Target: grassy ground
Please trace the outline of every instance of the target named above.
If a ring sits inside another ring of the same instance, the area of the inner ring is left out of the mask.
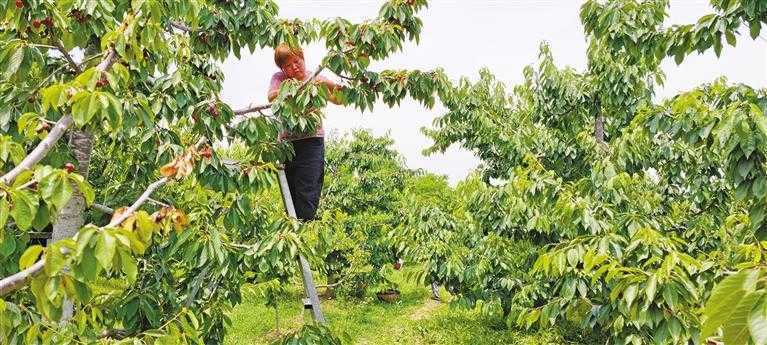
[[[383,345],[388,344],[558,344],[562,341],[553,333],[521,333],[506,329],[501,321],[489,319],[474,312],[458,310],[449,308],[446,303],[438,303],[429,299],[429,292],[427,288],[401,282],[402,295],[397,303],[389,304],[379,302],[372,296],[362,300],[322,300],[322,307],[331,329],[338,334],[347,333],[355,344]],[[231,315],[233,325],[229,332],[225,344],[267,344],[281,334],[300,328],[304,321],[311,321],[311,316],[307,313],[302,313],[300,286],[295,286],[279,301],[280,333],[275,330],[275,313],[273,309],[266,308],[255,294],[247,294],[244,302],[236,308]],[[448,297],[443,290],[443,300]]]

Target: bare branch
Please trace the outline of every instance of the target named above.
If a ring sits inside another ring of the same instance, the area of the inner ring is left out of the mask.
[[[3,296],[20,288],[24,286],[39,272],[44,268],[45,263],[45,259],[43,258],[28,268],[1,280],[0,281],[0,296]]]
[[[82,70],[78,64],[77,64],[69,53],[63,45],[63,44],[60,40],[56,39],[53,42],[57,50],[59,50],[64,57],[68,62],[71,67],[78,73],[82,73]]]
[[[235,116],[242,116],[251,113],[271,108],[272,104],[273,103],[268,104],[256,106],[250,106],[242,109],[236,110],[234,112]]]
[[[138,209],[142,205],[148,200],[150,195],[157,189],[169,181],[168,177],[164,177],[149,185],[142,195],[121,215],[110,222],[107,227],[115,226],[120,224],[124,221]]]
[[[96,70],[100,72],[104,72],[108,70],[113,64],[116,60],[115,58],[116,56],[116,50],[113,48],[115,47],[111,47],[107,50],[106,54],[100,63],[96,66]]]
[[[94,209],[107,214],[113,214],[114,212],[115,211],[111,208],[107,206],[100,204],[94,203],[91,207]]]
[[[190,32],[193,30],[183,23],[179,22],[169,22],[170,26],[176,29],[186,32]]]
[[[153,204],[164,207],[168,208],[172,207],[172,206],[166,203],[164,203],[160,201],[156,200],[152,198],[149,198],[147,201]]]
[[[43,158],[63,135],[73,122],[73,119],[71,115],[66,115],[57,121],[55,126],[51,130],[46,138],[39,143],[22,161],[22,162],[0,178],[0,183],[9,184],[22,172],[29,169]]]
[[[108,329],[100,333],[98,337],[99,339],[110,338],[108,339],[121,340],[127,338],[131,333],[130,331],[123,329]]]

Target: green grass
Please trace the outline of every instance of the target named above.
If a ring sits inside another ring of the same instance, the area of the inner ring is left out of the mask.
[[[451,308],[445,303],[437,303],[429,299],[430,291],[426,288],[401,281],[400,289],[402,293],[399,301],[392,304],[379,302],[372,294],[362,300],[322,300],[322,307],[331,329],[337,334],[346,333],[354,344],[369,344],[374,345],[397,344],[558,344],[563,342],[554,332],[524,333],[507,329],[502,321],[483,316],[476,312]],[[224,344],[267,344],[278,336],[275,327],[275,314],[273,309],[266,308],[256,294],[247,294],[244,302],[235,308],[231,315],[233,324]],[[302,313],[300,285],[296,284],[279,300],[280,329],[282,334],[300,328],[304,321],[311,322],[311,317],[308,312]],[[449,296],[443,291],[442,296],[444,300]]]

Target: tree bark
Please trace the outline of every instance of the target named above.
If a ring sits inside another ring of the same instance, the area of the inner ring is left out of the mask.
[[[604,144],[604,118],[600,113],[597,118],[595,124],[595,137],[598,144]]]
[[[84,224],[84,219],[83,214],[86,208],[86,204],[83,196],[77,187],[73,182],[73,196],[58,213],[54,222],[52,236],[48,243],[50,244],[60,240],[74,237],[79,230]],[[77,161],[78,172],[87,180],[90,160],[92,151],[93,137],[89,132],[76,130],[72,132],[69,145]],[[71,301],[66,299],[63,304],[62,316],[60,321],[65,321],[69,319],[73,316],[73,305]]]
[[[431,282],[432,299],[438,302],[441,302],[441,300],[439,292],[439,286],[436,281]]]

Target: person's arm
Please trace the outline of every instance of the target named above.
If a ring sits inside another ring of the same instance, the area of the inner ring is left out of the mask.
[[[334,104],[339,105],[342,103],[335,97],[335,92],[341,90],[342,86],[326,78],[321,76],[317,76],[317,82],[328,88],[329,94],[328,100]]]
[[[274,101],[274,99],[276,99],[279,93],[279,90],[270,90],[267,96],[268,100],[270,103]]]
[[[279,95],[279,91],[282,80],[279,76],[279,74],[274,74],[270,82],[270,87],[267,96],[269,102],[273,102],[277,97]]]

